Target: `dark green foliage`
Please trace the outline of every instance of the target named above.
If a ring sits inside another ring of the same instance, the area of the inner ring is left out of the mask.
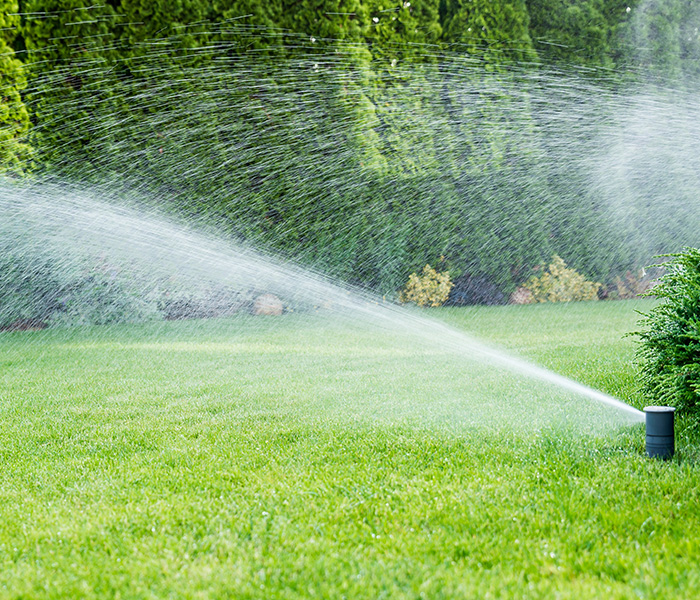
[[[530,20],[530,32],[535,41],[535,45],[542,54],[548,58],[575,64],[610,64],[608,30],[608,23],[602,13],[606,0],[591,0],[575,2],[568,2],[561,0],[529,0],[528,5]]]
[[[700,409],[700,249],[687,248],[683,252],[671,255],[669,262],[664,264],[665,273],[649,294],[663,302],[652,309],[642,320],[645,330],[639,333],[641,344],[638,356],[641,365],[645,389],[654,402],[661,405],[674,406],[681,410],[697,414]]]
[[[377,67],[381,69],[391,65],[395,66],[403,60],[409,60],[413,56],[424,54],[425,45],[429,44],[434,45],[439,41],[442,31],[440,23],[437,0],[418,0],[414,2],[403,1],[388,3],[382,0],[364,0],[362,3],[367,12],[367,23],[365,29],[365,35],[374,58],[382,62]]]
[[[563,66],[576,65],[614,67],[628,64],[634,51],[629,33],[632,20],[637,17],[637,8],[646,0],[526,0],[528,12],[530,18],[529,27],[530,35],[541,60],[548,62],[556,62]]]
[[[157,38],[167,38],[177,33],[182,47],[196,47],[202,45],[200,34],[207,31],[205,22],[210,16],[207,10],[209,3],[196,0],[122,0],[117,4],[116,19],[118,26],[113,28],[118,38],[123,41],[122,48],[129,48],[133,56],[143,55],[149,48],[144,42]]]
[[[352,282],[387,294],[400,288],[410,272],[442,260],[451,273],[483,279],[506,294],[531,275],[528,270],[556,252],[591,279],[602,280],[636,266],[629,239],[644,235],[610,222],[600,190],[591,188],[585,161],[573,169],[551,163],[562,141],[547,139],[548,106],[533,107],[521,65],[534,70],[537,57],[593,66],[613,66],[619,59],[614,41],[619,26],[630,21],[639,2],[614,0],[416,0],[411,2],[378,0],[250,0],[174,1],[116,0],[101,4],[78,0],[26,0],[22,36],[30,84],[25,97],[31,109],[39,172],[84,182],[115,185],[172,212],[216,225],[218,231]],[[693,32],[676,19],[674,27],[685,32],[674,47],[690,65],[695,46],[682,41]],[[582,155],[594,154],[598,148],[583,146]],[[690,197],[695,181],[686,176]]]
[[[529,17],[525,0],[443,0],[442,6],[443,39],[447,44],[455,45],[458,50],[478,55],[489,68],[497,68],[500,63],[516,60],[534,60],[536,55],[533,49],[528,27]]]
[[[21,327],[25,324],[40,326],[57,325],[105,324],[115,322],[137,322],[161,317],[155,297],[150,297],[134,277],[98,260],[77,260],[73,257],[38,253],[33,249],[28,253],[21,253],[4,244],[0,256],[0,329]]]
[[[508,299],[497,286],[484,278],[472,277],[468,275],[464,275],[453,282],[448,299],[445,304],[449,306],[478,305],[502,305],[507,303]]]
[[[278,27],[282,27],[293,32],[308,34],[310,42],[312,37],[316,40],[325,42],[338,40],[359,42],[367,26],[368,12],[365,3],[360,0],[306,0],[302,2],[291,0],[282,0],[271,4],[276,4],[280,9],[273,23]]]
[[[25,171],[31,156],[31,149],[26,139],[30,124],[27,110],[21,97],[21,92],[27,85],[21,62],[15,56],[12,47],[19,26],[18,5],[16,0],[0,0],[0,175],[18,175]]]
[[[666,75],[677,76],[681,73],[682,66],[681,61],[680,21],[688,17],[684,9],[685,0],[646,0],[641,6],[642,10],[637,13],[632,21],[631,35],[635,50],[635,59],[647,69],[653,69]]]
[[[700,56],[700,4],[694,0],[639,0],[632,5],[629,17],[619,25],[619,37],[626,50],[627,60],[655,77],[666,79],[672,78],[681,82],[688,81],[693,84],[700,71],[698,60]]]
[[[37,151],[37,161],[40,167],[46,169],[62,161],[68,148],[82,148],[82,164],[88,164],[94,151],[94,141],[90,133],[90,124],[100,117],[111,97],[110,78],[105,76],[115,55],[113,24],[114,11],[110,5],[96,5],[88,0],[28,0],[22,9],[26,13],[22,27],[23,44],[26,48],[26,68],[30,82],[26,95],[34,126],[31,132],[31,139]],[[66,105],[71,107],[69,113],[65,109]]]

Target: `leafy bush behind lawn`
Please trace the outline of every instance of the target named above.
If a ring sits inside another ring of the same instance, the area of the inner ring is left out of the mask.
[[[641,366],[645,390],[656,403],[673,406],[683,411],[697,413],[700,396],[700,249],[686,248],[683,252],[669,255],[670,261],[665,264],[666,272],[660,277],[659,283],[647,294],[664,301],[645,314],[642,322],[646,329],[637,334],[642,342],[637,356]]]

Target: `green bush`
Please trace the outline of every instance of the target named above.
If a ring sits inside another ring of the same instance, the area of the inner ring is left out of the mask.
[[[124,269],[109,265],[97,259],[79,258],[67,251],[60,257],[49,253],[13,251],[9,243],[0,244],[0,330],[21,328],[26,325],[47,326],[97,325],[119,322],[135,322],[162,318],[157,305],[157,293],[152,282]]]
[[[638,357],[642,372],[644,388],[656,404],[674,406],[685,412],[698,412],[700,395],[700,249],[686,248],[683,252],[669,255],[670,261],[665,264],[665,272],[659,279],[659,283],[647,294],[663,301],[645,314],[642,323],[645,328],[642,332],[637,332],[641,342]]]
[[[12,46],[17,33],[20,20],[17,0],[0,0],[0,175],[20,175],[27,169],[31,156],[31,149],[26,140],[30,124],[29,115],[20,93],[26,86],[26,79],[22,64],[16,57]]]

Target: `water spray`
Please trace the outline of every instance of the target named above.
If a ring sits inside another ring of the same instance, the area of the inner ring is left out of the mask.
[[[650,458],[670,459],[674,454],[675,449],[674,430],[674,418],[675,408],[664,406],[648,406],[643,409],[646,416],[646,449],[647,453]]]

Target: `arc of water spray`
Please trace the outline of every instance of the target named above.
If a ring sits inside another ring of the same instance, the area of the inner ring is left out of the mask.
[[[463,353],[467,350],[471,355],[524,376],[542,381],[622,411],[640,422],[644,420],[644,413],[618,399],[549,370],[489,346],[460,331],[453,328],[440,321],[411,314],[401,310],[400,318],[404,319],[410,314],[411,324],[425,336],[440,340],[440,345]],[[397,307],[384,307],[381,316],[385,319],[392,321],[397,318]]]
[[[106,246],[124,256],[145,259],[199,277],[203,276],[239,286],[264,287],[267,291],[288,297],[291,289],[305,300],[323,298],[337,308],[346,310],[380,326],[406,330],[407,326],[413,335],[446,349],[558,387],[622,411],[636,421],[644,421],[644,413],[615,398],[539,366],[489,346],[440,321],[413,313],[400,307],[383,303],[367,293],[340,285],[323,276],[247,248],[212,239],[159,218],[149,217],[133,210],[111,206],[79,192],[45,186],[23,189],[0,190],[0,206],[3,214],[14,216],[19,232],[42,231],[46,237],[64,244],[70,233],[98,251]]]

